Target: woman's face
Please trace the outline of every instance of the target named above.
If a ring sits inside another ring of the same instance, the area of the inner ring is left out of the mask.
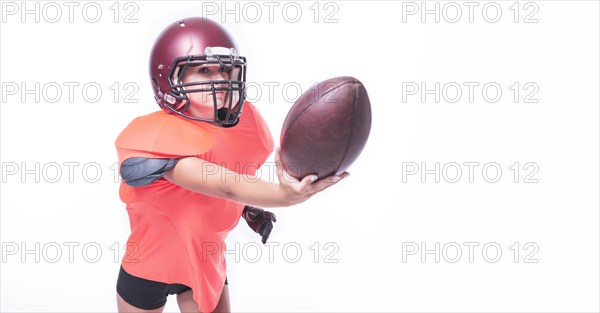
[[[237,69],[231,70],[222,67],[217,64],[207,64],[199,66],[191,66],[187,68],[181,80],[182,83],[187,83],[213,81],[229,80],[231,74],[237,72]],[[196,89],[209,90],[205,92],[193,92],[187,93],[190,103],[189,111],[191,115],[198,117],[212,118],[214,114],[214,103],[213,94],[210,90],[210,85],[195,85],[184,87],[184,89]],[[234,96],[232,103],[234,107],[239,97],[236,91],[232,96],[227,90],[215,90],[217,110],[229,104],[229,97]],[[215,88],[220,88],[228,87],[228,84],[215,84]]]

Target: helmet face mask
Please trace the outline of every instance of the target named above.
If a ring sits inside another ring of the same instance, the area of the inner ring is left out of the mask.
[[[175,108],[168,100],[164,105],[175,113],[190,119],[215,123],[221,126],[234,126],[237,122],[243,107],[243,99],[245,99],[245,85],[246,61],[244,57],[240,57],[235,54],[235,49],[230,49],[234,52],[229,55],[214,55],[210,54],[183,56],[175,59],[168,75],[169,86],[171,90],[170,93],[176,101],[172,104],[179,104]],[[191,104],[189,93],[207,93],[208,104],[212,103],[213,109],[213,119],[192,116],[185,113]],[[182,81],[188,71],[192,71],[201,66],[218,66],[219,71],[226,71],[228,79],[220,80],[207,80],[187,82]],[[223,106],[219,107],[217,92],[225,92],[225,102]]]
[[[201,18],[189,18],[173,24],[165,29],[155,44],[152,52],[150,68],[151,76],[157,102],[165,112],[179,115],[188,119],[207,122],[226,127],[237,125],[241,113],[246,94],[246,58],[238,55],[237,50],[232,38],[217,24],[209,20]],[[213,75],[209,76],[205,75],[206,79],[200,79],[201,75],[190,75],[194,80],[184,80],[188,74],[193,74],[196,70],[205,67],[209,67],[227,74],[217,78]],[[190,113],[190,106],[203,106],[207,108],[212,107],[212,115],[195,116]],[[200,98],[204,101],[196,100]]]

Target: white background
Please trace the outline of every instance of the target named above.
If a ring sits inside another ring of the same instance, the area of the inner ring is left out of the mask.
[[[238,3],[239,10],[222,17],[223,2],[185,2],[155,1],[123,3],[95,2],[103,11],[94,24],[94,6],[76,1],[71,17],[67,4],[39,2],[39,12],[21,16],[20,2],[3,1],[1,31],[1,151],[2,173],[1,208],[1,311],[116,311],[115,284],[130,224],[123,204],[119,200],[113,165],[117,161],[114,138],[132,118],[156,110],[147,74],[148,54],[157,35],[166,25],[182,17],[207,14],[206,8],[218,8],[210,17],[224,23],[249,61],[248,81],[262,87],[260,96],[252,89],[250,96],[266,118],[277,142],[284,117],[297,95],[295,85],[307,90],[313,83],[335,76],[352,75],[363,81],[369,93],[374,117],[369,142],[345,181],[301,205],[274,210],[278,219],[270,239],[275,245],[270,263],[268,247],[261,247],[262,256],[254,263],[259,239],[242,221],[226,240],[231,248],[240,245],[227,256],[232,310],[239,311],[599,311],[599,3],[590,1],[493,2],[477,2],[470,20],[468,4],[440,2],[439,23],[433,15],[407,15],[413,4],[419,9],[420,2],[333,2],[327,6],[309,1],[275,6],[271,15],[265,3]],[[422,100],[419,93],[402,98],[404,86],[416,84],[433,90],[437,81],[448,93],[436,102],[432,93]],[[503,92],[496,103],[493,88],[484,99],[481,86],[496,82]],[[421,178],[422,164],[432,170],[440,163],[440,180],[436,183],[434,173]],[[496,177],[493,167],[484,175],[481,168],[488,163],[503,169],[496,183],[485,181]],[[469,101],[466,82],[477,82],[473,101]],[[462,87],[462,98],[453,104],[454,93],[453,82]],[[178,312],[175,298],[169,296],[166,312]],[[81,92],[86,83],[103,89],[96,102],[94,88]],[[465,162],[477,162],[471,183]],[[511,88],[518,81],[520,92],[516,103]],[[418,165],[419,173],[408,176],[409,165]],[[266,86],[278,82],[271,100]],[[73,99],[69,99],[67,84],[75,83]],[[463,170],[455,184],[456,170],[453,161]],[[26,95],[22,88],[34,89],[38,81],[38,90]],[[303,14],[294,22],[296,4]],[[516,179],[513,163],[518,162],[520,170]],[[496,6],[503,12],[494,23]],[[532,91],[535,104],[524,100]],[[453,24],[458,6],[463,14]],[[138,103],[125,103],[127,94]],[[295,248],[302,253],[294,264]],[[475,247],[469,261],[469,242]],[[435,9],[435,2],[427,2],[427,9]],[[266,167],[262,178],[271,179]],[[262,14],[256,22],[257,6]],[[456,259],[457,246],[463,255]],[[57,98],[57,85],[63,96]]]

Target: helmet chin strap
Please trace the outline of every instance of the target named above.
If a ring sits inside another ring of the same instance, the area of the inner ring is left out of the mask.
[[[230,114],[229,121],[233,120],[236,122],[234,123],[222,123],[221,125],[224,127],[231,127],[236,126],[239,122],[240,118],[239,120],[237,113],[232,111]],[[219,119],[220,120],[225,122],[228,112],[227,113],[228,109],[222,108],[217,110],[217,115]]]

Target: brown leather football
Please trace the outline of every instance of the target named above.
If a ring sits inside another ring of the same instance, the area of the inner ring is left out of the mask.
[[[352,77],[335,77],[319,83],[303,93],[290,110],[283,124],[280,141],[281,149],[280,157],[285,170],[292,176],[299,179],[311,174],[316,174],[319,179],[335,174],[341,174],[355,161],[365,146],[370,132],[371,122],[371,111],[369,98],[366,89],[360,81]]]

